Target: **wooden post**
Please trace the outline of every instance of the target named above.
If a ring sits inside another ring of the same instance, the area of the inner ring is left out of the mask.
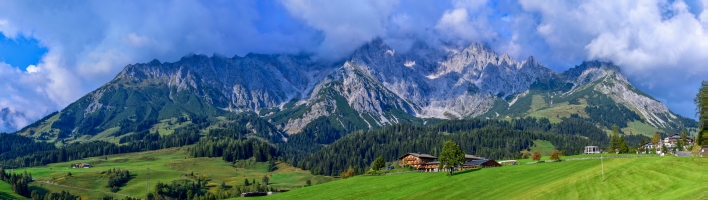
[[[602,152],[600,152],[601,156],[601,160],[602,172],[602,181],[604,182],[605,179],[604,174],[604,165],[603,161]]]

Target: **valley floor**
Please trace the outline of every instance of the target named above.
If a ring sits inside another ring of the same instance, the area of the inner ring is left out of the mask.
[[[577,160],[551,163],[526,164],[527,160],[521,161],[522,165],[459,172],[450,178],[443,173],[426,173],[418,172],[379,176],[359,176],[339,181],[308,187],[266,197],[273,199],[704,199],[708,197],[708,158],[678,157],[669,156],[665,157],[648,157],[604,159],[604,171],[605,181],[602,181],[602,166],[599,159]]]
[[[156,182],[169,183],[175,180],[189,179],[197,181],[190,177],[190,173],[208,180],[211,192],[217,191],[222,181],[228,186],[243,185],[245,179],[261,181],[262,177],[266,175],[270,177],[271,186],[280,189],[288,189],[301,188],[309,179],[313,183],[322,183],[334,180],[330,177],[320,176],[313,176],[309,172],[295,168],[284,163],[279,163],[277,171],[269,172],[267,168],[267,163],[255,162],[251,160],[239,161],[235,164],[223,161],[221,157],[217,158],[191,158],[187,156],[186,147],[136,153],[122,154],[90,158],[68,162],[51,164],[46,166],[27,168],[27,172],[32,174],[35,180],[29,187],[45,192],[59,192],[65,190],[84,199],[100,199],[105,196],[111,196],[121,199],[127,196],[145,198],[147,175],[147,170],[149,166],[149,189],[153,193]],[[116,193],[112,193],[107,186],[108,177],[100,173],[110,169],[129,170],[134,177]],[[92,168],[71,168],[71,165],[77,163],[90,163]],[[0,196],[5,191],[3,185],[0,185]]]

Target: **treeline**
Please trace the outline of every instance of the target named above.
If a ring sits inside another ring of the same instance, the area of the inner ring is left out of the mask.
[[[132,177],[129,171],[127,170],[113,169],[109,169],[109,170],[102,172],[101,173],[101,174],[105,174],[109,177],[107,186],[114,193],[119,191],[121,187],[125,185],[128,181],[132,179]]]
[[[234,114],[226,116],[226,119],[233,122],[226,124],[222,124],[220,129],[213,129],[209,131],[209,135],[220,136],[228,136],[234,138],[238,137],[238,135],[247,135],[252,134],[259,137],[266,139],[273,143],[279,143],[283,142],[283,138],[284,134],[276,127],[270,123],[266,120],[258,116],[251,113],[246,113],[242,114]]]
[[[29,182],[30,184],[33,180],[32,176],[25,171],[24,173],[18,174],[14,173],[8,174],[6,173],[4,168],[0,167],[0,181],[3,181],[11,185],[14,192],[22,196],[30,198],[33,197],[29,188]]]
[[[0,133],[0,160],[5,160],[25,156],[33,153],[39,151],[48,151],[57,149],[53,144],[42,142],[37,142],[30,138],[15,134],[8,134]]]
[[[251,183],[248,179],[245,179],[244,185],[237,185],[229,186],[222,182],[217,188],[216,193],[209,192],[209,186],[207,186],[208,181],[199,179],[195,181],[191,180],[176,180],[169,183],[158,182],[155,186],[155,194],[148,194],[155,199],[173,200],[182,199],[189,199],[198,200],[202,199],[207,200],[225,199],[239,197],[242,193],[249,192],[261,192],[276,191],[276,189],[268,186],[267,182],[270,179],[265,175],[262,181],[267,181],[262,183],[253,179]]]
[[[0,181],[6,182],[12,186],[12,190],[16,193],[22,196],[36,200],[72,200],[79,199],[79,196],[73,195],[66,191],[57,192],[57,193],[52,192],[43,194],[35,190],[30,189],[29,185],[33,180],[32,175],[26,172],[18,174],[15,173],[7,174],[4,168],[0,167]]]
[[[240,160],[253,158],[258,162],[263,162],[272,160],[278,156],[277,150],[267,142],[259,141],[255,139],[238,139],[219,137],[210,137],[212,136],[203,138],[188,150],[193,157],[222,157],[222,159],[228,162],[233,162]]]
[[[34,149],[28,149],[23,156],[12,157],[17,154],[9,154],[0,156],[7,165],[15,167],[28,167],[44,165],[51,163],[62,162],[90,157],[153,150],[175,147],[179,147],[196,143],[201,136],[199,134],[199,126],[195,125],[175,130],[174,134],[162,136],[156,136],[157,133],[142,132],[137,135],[144,134],[142,138],[149,137],[155,137],[158,139],[150,140],[139,140],[134,138],[134,140],[124,141],[130,144],[118,145],[103,141],[95,141],[84,143],[80,143],[70,144],[61,148],[48,150]],[[12,148],[22,149],[22,146],[13,146]],[[18,151],[14,149],[10,152]],[[33,142],[36,143],[43,143],[41,142]],[[151,136],[146,135],[151,134]]]
[[[451,140],[455,141],[466,153],[496,159],[506,159],[519,158],[521,149],[527,149],[532,145],[534,140],[545,140],[549,141],[566,154],[579,154],[583,152],[583,147],[589,145],[606,146],[608,139],[604,132],[590,123],[577,120],[570,120],[556,124],[552,124],[544,119],[525,118],[510,121],[473,119],[467,120],[454,120],[441,123],[435,126],[421,126],[406,124],[393,125],[382,129],[365,132],[361,131],[348,135],[313,154],[300,159],[288,158],[289,162],[305,170],[310,170],[313,174],[336,175],[352,167],[359,173],[363,173],[368,165],[378,156],[382,156],[388,161],[397,160],[399,156],[409,152],[421,152],[436,155],[440,152],[444,141]],[[575,128],[572,126],[579,126],[586,129]],[[590,140],[591,137],[598,140]]]
[[[167,184],[159,182],[155,185],[155,189],[158,199],[163,199],[167,200],[176,199],[193,199],[196,197],[202,196],[208,193],[208,189],[206,186],[207,182],[199,180],[200,181],[196,182],[189,180],[183,180],[179,181],[172,181],[171,183]]]
[[[601,94],[600,97],[590,98],[587,99],[588,105],[585,109],[585,111],[589,116],[593,120],[597,122],[608,129],[612,129],[613,126],[617,125],[620,129],[628,126],[627,123],[637,120],[637,121],[641,121],[641,117],[634,112],[623,105],[615,103],[614,101],[608,98]]]

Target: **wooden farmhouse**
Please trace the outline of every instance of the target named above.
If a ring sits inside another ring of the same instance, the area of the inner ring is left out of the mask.
[[[428,172],[438,172],[438,168],[441,162],[436,161],[437,157],[428,154],[418,153],[408,153],[398,158],[400,160],[399,164],[402,166],[410,166],[416,170]],[[493,167],[499,167],[502,165],[497,162],[491,159],[487,159],[483,157],[478,157],[473,155],[465,154],[465,163],[461,166],[456,167],[458,170],[471,169]]]
[[[79,163],[77,164],[72,164],[72,168],[89,168],[91,167],[90,164],[86,163]]]
[[[494,160],[488,159],[484,159],[480,160],[472,160],[468,161],[463,165],[463,169],[471,169],[484,168],[497,167],[501,167],[502,165]]]
[[[402,166],[410,166],[414,168],[415,170],[432,171],[437,171],[438,165],[439,167],[439,162],[435,161],[436,157],[428,154],[416,153],[407,153],[400,157],[399,158],[400,162],[398,163]]]

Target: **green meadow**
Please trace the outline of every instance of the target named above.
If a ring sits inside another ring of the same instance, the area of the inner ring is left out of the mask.
[[[242,185],[245,179],[261,182],[262,176],[270,176],[270,185],[275,188],[288,190],[303,187],[308,179],[313,183],[324,183],[334,179],[330,177],[320,176],[313,176],[307,171],[301,170],[284,163],[277,163],[278,169],[272,172],[268,172],[267,163],[255,162],[251,160],[246,160],[235,163],[226,162],[220,158],[191,158],[187,156],[187,149],[184,147],[137,153],[133,153],[91,158],[62,163],[56,163],[45,166],[23,169],[32,174],[36,181],[29,186],[44,193],[49,192],[58,192],[65,190],[80,196],[84,199],[99,199],[105,196],[113,196],[121,199],[127,196],[145,198],[146,186],[153,192],[156,182],[168,183],[174,180],[188,179],[195,180],[190,176],[192,172],[196,176],[209,181],[210,191],[214,192],[218,190],[217,186],[224,182],[227,186]],[[116,193],[112,193],[107,186],[108,176],[101,173],[110,169],[129,170],[133,178]],[[90,163],[93,168],[71,168],[72,163]],[[149,168],[149,187],[147,183],[147,167]],[[0,192],[4,192],[4,187],[0,184]]]
[[[12,191],[12,186],[6,182],[0,181],[0,199],[4,200],[19,199],[28,199],[17,194]]]
[[[704,199],[708,197],[708,158],[647,156],[645,157],[604,159],[604,182],[602,172],[602,165],[599,159],[528,164],[520,159],[520,165],[457,172],[452,178],[442,173],[430,173],[416,172],[378,176],[357,176],[347,179],[308,187],[266,197],[270,199]],[[573,158],[590,157],[588,156],[573,156]]]

